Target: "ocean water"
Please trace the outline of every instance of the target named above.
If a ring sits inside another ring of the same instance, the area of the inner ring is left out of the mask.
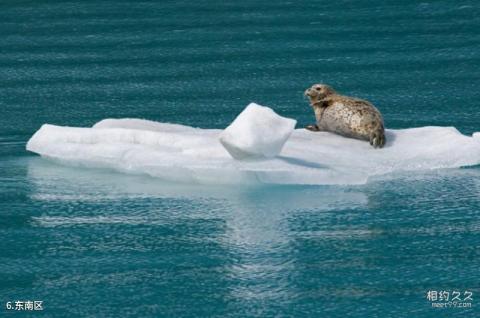
[[[480,246],[480,170],[476,167],[397,174],[356,186],[206,186],[166,183],[154,178],[122,174],[106,170],[69,167],[51,163],[25,150],[26,141],[44,123],[86,127],[105,118],[142,118],[206,128],[225,128],[250,101],[273,107],[279,114],[297,119],[299,127],[313,122],[313,113],[301,93],[314,82],[326,82],[346,94],[370,100],[383,112],[387,128],[404,128],[434,125],[455,127],[466,135],[480,130],[479,94],[480,70],[480,6],[477,1],[157,1],[4,1],[0,5],[0,315],[21,315],[19,311],[6,309],[6,302],[43,300],[43,316],[55,317],[479,317]],[[427,291],[472,293],[471,308],[432,308]]]

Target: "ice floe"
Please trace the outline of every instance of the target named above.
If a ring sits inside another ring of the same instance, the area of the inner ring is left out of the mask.
[[[233,159],[219,141],[222,130],[196,128],[137,119],[106,119],[89,128],[64,127],[45,124],[32,136],[27,145],[28,150],[55,161],[71,165],[90,167],[102,167],[124,172],[149,175],[171,181],[193,183],[226,184],[268,183],[273,184],[364,184],[372,177],[402,171],[412,171],[460,167],[480,164],[480,139],[464,135],[452,127],[426,127],[386,131],[387,143],[384,149],[374,149],[366,142],[348,138],[325,132],[312,132],[302,129],[295,129],[286,142],[278,156],[268,159],[243,161]]]

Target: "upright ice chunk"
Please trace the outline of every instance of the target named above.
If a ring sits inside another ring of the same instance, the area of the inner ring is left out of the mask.
[[[277,156],[292,133],[296,124],[296,120],[280,116],[271,109],[251,102],[221,134],[219,139],[221,143],[234,159],[271,158]]]

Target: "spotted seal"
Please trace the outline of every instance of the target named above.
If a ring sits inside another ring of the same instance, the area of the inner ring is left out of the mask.
[[[305,96],[307,96],[314,111],[316,119],[316,124],[307,126],[306,129],[313,131],[327,131],[336,133],[346,137],[354,138],[369,141],[374,148],[382,148],[386,142],[382,115],[377,108],[367,101],[338,94],[334,89],[327,85],[321,84],[315,84],[305,91]]]

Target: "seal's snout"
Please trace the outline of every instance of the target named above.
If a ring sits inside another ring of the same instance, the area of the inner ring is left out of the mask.
[[[310,98],[313,98],[317,96],[319,92],[315,89],[312,87],[311,87],[306,90],[305,89],[304,95]]]

